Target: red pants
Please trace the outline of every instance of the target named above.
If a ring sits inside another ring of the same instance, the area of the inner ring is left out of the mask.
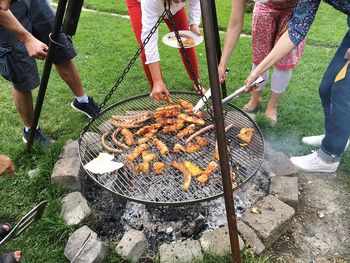
[[[141,37],[142,27],[142,23],[141,19],[142,15],[141,8],[141,4],[136,0],[126,0],[126,6],[127,6],[131,21],[135,36],[140,46],[142,45]],[[173,17],[173,19],[178,30],[188,30],[188,22],[185,10],[185,8],[180,9]],[[195,75],[199,80],[199,75],[198,64],[195,49],[193,48],[187,48],[186,53],[192,65]],[[146,60],[144,49],[141,54],[142,65],[148,80],[152,88],[153,86],[153,82],[151,74],[148,65],[145,64]],[[186,68],[188,74],[191,80],[193,79],[189,68],[184,57],[179,49],[184,64]],[[169,19],[164,19],[170,31],[174,31],[170,22]]]

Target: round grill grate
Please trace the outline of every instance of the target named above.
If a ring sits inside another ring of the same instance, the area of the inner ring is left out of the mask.
[[[167,163],[167,169],[160,175],[154,175],[152,171],[148,174],[133,172],[131,167],[142,162],[140,157],[130,164],[126,164],[124,156],[136,147],[132,147],[124,153],[115,155],[115,161],[125,163],[124,167],[115,172],[101,175],[92,173],[86,170],[87,174],[102,187],[123,198],[146,204],[161,205],[180,205],[200,202],[216,198],[223,195],[223,189],[220,168],[213,174],[205,185],[198,185],[194,177],[188,190],[182,190],[183,177],[181,173],[173,168],[171,164],[173,160],[183,161],[187,160],[197,165],[204,170],[213,157],[216,140],[215,128],[200,135],[209,140],[210,144],[194,154],[180,153],[171,153],[166,156],[158,155],[157,161]],[[231,104],[224,105],[225,126],[233,123],[234,127],[226,134],[229,149],[230,163],[231,167],[239,167],[236,177],[238,187],[250,179],[258,170],[263,162],[264,148],[263,138],[260,130],[253,120],[243,111]],[[113,115],[124,115],[129,111],[153,110],[166,104],[153,101],[148,95],[140,95],[117,103],[104,110],[96,120],[91,123],[86,132],[82,134],[79,140],[79,151],[82,167],[99,155],[103,151],[100,139],[105,132],[116,130],[109,122],[109,118]],[[251,127],[255,129],[252,141],[245,147],[240,146],[241,142],[236,136],[242,127]],[[172,133],[164,135],[161,131],[155,136],[168,145],[170,152],[176,142],[183,144],[187,137],[178,140]],[[174,102],[180,99],[184,99],[194,104],[200,99],[199,95],[188,92],[172,92],[171,97]],[[159,153],[152,143],[148,142],[149,146],[148,152]],[[210,116],[206,121],[206,125],[213,124]],[[148,120],[145,125],[152,124],[155,120]],[[133,133],[138,129],[130,129]]]

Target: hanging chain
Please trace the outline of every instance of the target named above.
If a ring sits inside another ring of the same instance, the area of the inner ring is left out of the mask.
[[[83,133],[85,133],[88,129],[88,128],[92,122],[93,123],[95,119],[99,116],[100,111],[104,108],[106,104],[112,96],[122,82],[129,71],[142,52],[143,49],[158,28],[160,24],[164,19],[166,15],[166,11],[164,11],[162,15],[161,15],[156,23],[150,31],[150,32],[132,58],[126,67],[123,72],[104,99],[102,103],[99,105],[100,109],[90,120],[84,128]]]
[[[191,62],[188,56],[184,45],[183,44],[181,37],[175,23],[173,19],[173,16],[169,8],[166,8],[165,11],[170,22],[174,30],[175,35],[180,46],[180,49],[185,59],[187,64],[189,67],[192,78],[202,99],[206,106],[206,110],[207,112],[210,116],[212,120],[214,120],[213,115],[212,109],[209,105],[207,101],[209,99],[205,97],[202,90],[202,85],[200,84],[198,79],[195,73]]]

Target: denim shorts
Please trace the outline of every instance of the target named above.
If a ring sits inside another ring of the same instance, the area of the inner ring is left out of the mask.
[[[0,26],[0,74],[6,79],[12,82],[15,89],[22,91],[29,91],[39,86],[40,80],[36,62],[34,58],[29,57],[28,53],[24,44],[17,39],[12,33],[8,32],[5,28]],[[11,2],[10,10],[26,30],[32,33],[33,36],[48,45],[49,43],[49,35],[52,31],[55,14],[47,0],[16,0]],[[74,58],[77,54],[70,37],[61,32],[57,41],[60,45],[57,46],[53,62],[55,64],[60,64],[68,61]]]

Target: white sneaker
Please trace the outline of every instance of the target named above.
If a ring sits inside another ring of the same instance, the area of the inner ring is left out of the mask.
[[[309,145],[316,147],[320,147],[325,136],[323,133],[322,135],[310,136],[303,137],[302,140],[303,143]],[[348,140],[344,151],[346,151],[349,145],[350,141]]]
[[[317,152],[314,152],[308,155],[296,157],[291,157],[290,160],[297,168],[303,171],[310,172],[334,172],[336,171],[339,164],[339,162],[335,162],[330,164],[324,161],[318,156]]]
[[[316,147],[320,147],[325,136],[323,133],[322,135],[312,136],[307,136],[302,138],[302,142],[305,144],[310,145]]]

